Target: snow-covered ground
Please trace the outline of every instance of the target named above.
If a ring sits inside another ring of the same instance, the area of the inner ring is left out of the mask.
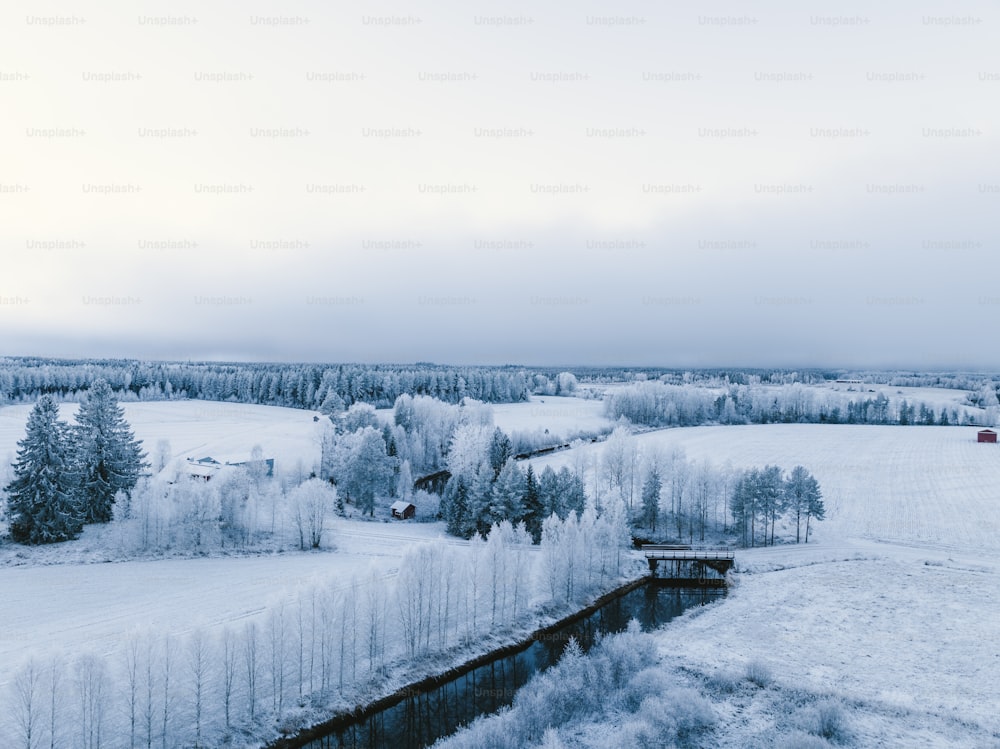
[[[916,427],[847,425],[776,424],[772,425],[719,426],[661,430],[635,436],[641,449],[683,449],[689,459],[709,460],[719,467],[728,461],[736,468],[777,464],[788,470],[800,463],[816,476],[823,490],[828,519],[816,527],[817,538],[863,537],[916,543],[1000,550],[1000,444],[977,444],[975,427]],[[532,460],[537,471],[547,465],[573,465],[574,450]],[[588,444],[577,449],[591,456],[599,455],[604,445]]]
[[[892,746],[977,747],[1000,746],[1000,615],[1000,559],[995,553],[979,554],[973,549],[957,552],[869,542],[839,542],[809,550],[785,549],[740,551],[740,566],[768,571],[739,575],[739,583],[724,602],[682,617],[658,635],[664,667],[697,673],[706,679],[744,674],[748,663],[762,663],[775,679],[767,694],[721,701],[717,747],[771,746],[775,731],[790,728],[787,715],[782,714],[796,690],[832,697],[841,705],[855,746]]]
[[[975,428],[824,425],[758,425],[661,430],[636,436],[642,446],[682,447],[689,458],[743,466],[777,463],[787,469],[801,463],[818,477],[825,495],[828,519],[814,529],[815,544],[739,551],[738,583],[724,602],[682,616],[658,634],[663,668],[685,680],[738,679],[752,660],[764,664],[774,677],[771,687],[736,691],[713,701],[719,719],[711,740],[713,746],[766,747],[789,730],[789,707],[800,693],[831,695],[844,705],[854,746],[1000,746],[1000,557],[1000,446],[975,443]],[[163,632],[210,631],[245,619],[318,575],[346,578],[371,566],[392,575],[407,543],[442,534],[439,524],[379,524],[339,521],[330,535],[335,551],[255,557],[18,566],[0,568],[0,690],[18,661],[34,648],[104,652],[133,629],[151,624]],[[125,404],[127,417],[148,449],[168,438],[175,456],[238,456],[259,443],[270,457],[312,464],[319,450],[312,414],[291,409],[196,402]],[[495,407],[498,425],[510,429],[599,425],[600,403],[544,397],[544,402]],[[14,452],[29,407],[0,408],[0,456]],[[535,460],[537,466],[573,462],[570,451]],[[578,744],[615,729],[606,725],[584,728]],[[585,445],[578,450],[599,451],[602,445]]]
[[[9,669],[15,668],[28,653],[45,651],[110,653],[131,631],[149,627],[164,634],[181,634],[200,629],[209,634],[258,614],[312,581],[334,576],[348,586],[354,573],[365,575],[373,566],[386,575],[395,574],[398,561],[409,544],[442,536],[441,524],[383,523],[337,520],[328,535],[333,551],[255,556],[118,562],[114,563],[11,566],[0,568],[0,690],[10,677]],[[77,543],[86,544],[86,535]]]
[[[496,404],[492,405],[495,424],[506,432],[544,430],[557,435],[566,435],[578,432],[598,433],[609,429],[613,426],[613,422],[604,416],[604,405],[602,401],[560,396],[536,396],[528,403],[504,404]]]
[[[247,459],[255,445],[261,445],[265,458],[274,458],[278,472],[294,470],[300,460],[307,474],[320,457],[320,424],[313,421],[314,412],[289,408],[193,400],[122,403],[126,419],[132,427],[138,439],[143,440],[145,449],[152,457],[160,440],[169,440],[172,458],[198,458],[210,456],[220,460]],[[18,405],[0,408],[0,460],[16,452],[18,440],[24,437],[26,421],[32,405]],[[72,423],[78,404],[67,403],[60,406],[61,418]]]
[[[828,520],[815,526],[815,544],[738,551],[738,582],[724,602],[686,614],[658,633],[663,667],[681,680],[691,678],[711,695],[714,684],[740,682],[750,662],[762,663],[775,680],[767,689],[737,689],[713,699],[719,722],[705,746],[770,747],[795,731],[795,709],[807,695],[828,695],[841,705],[853,746],[1000,747],[1000,489],[1000,446],[976,443],[975,428],[805,425],[764,425],[675,429],[638,435],[641,446],[682,447],[690,458],[743,466],[777,463],[787,469],[801,463],[818,477],[826,497]],[[578,727],[574,737],[582,746],[602,746],[598,737],[616,734],[613,723]],[[573,455],[564,453],[534,461],[539,465],[570,463]],[[578,449],[601,450],[600,444]]]

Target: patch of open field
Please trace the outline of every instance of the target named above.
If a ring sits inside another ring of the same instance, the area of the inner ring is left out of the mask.
[[[335,579],[347,587],[354,575],[395,575],[398,561],[409,544],[440,536],[443,531],[441,524],[377,523],[342,520],[333,521],[328,536],[332,551],[255,556],[118,562],[103,564],[55,564],[23,567],[9,566],[0,569],[0,621],[0,690],[25,655],[51,652],[112,654],[132,631],[149,627],[164,634],[180,635],[199,629],[211,634],[262,613],[266,607],[290,596],[310,581]],[[87,544],[87,533],[75,544]]]
[[[816,526],[817,539],[860,537],[910,543],[981,548],[1000,551],[1000,445],[976,443],[976,427],[916,427],[849,425],[776,424],[770,425],[718,426],[662,430],[635,436],[641,450],[681,448],[689,458],[742,467],[778,464],[787,470],[801,463],[821,482],[828,520]],[[536,471],[548,464],[556,466],[573,464],[572,450],[535,460]],[[601,444],[578,447],[592,455],[600,455]]]
[[[255,445],[261,445],[267,458],[274,457],[277,471],[293,470],[300,460],[307,475],[320,458],[320,424],[313,421],[313,412],[289,408],[193,400],[122,403],[126,418],[139,439],[143,440],[145,450],[152,456],[160,440],[169,440],[172,457],[177,458],[212,456],[220,460],[233,459],[246,460]],[[25,424],[32,405],[19,405],[0,408],[0,461],[15,454],[18,440],[24,438]],[[69,403],[59,406],[62,418],[72,423],[78,405]]]

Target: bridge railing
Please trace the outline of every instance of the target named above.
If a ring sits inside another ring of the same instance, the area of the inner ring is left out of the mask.
[[[734,560],[734,551],[730,547],[718,546],[701,546],[652,544],[650,545],[643,545],[642,550],[647,558],[653,559],[676,560]]]

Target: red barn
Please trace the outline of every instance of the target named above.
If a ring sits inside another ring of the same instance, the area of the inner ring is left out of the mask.
[[[977,439],[978,443],[997,443],[997,432],[990,429],[983,429],[978,432]]]

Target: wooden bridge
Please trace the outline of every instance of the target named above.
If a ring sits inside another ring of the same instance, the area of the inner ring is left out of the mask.
[[[706,546],[646,544],[641,547],[647,559],[651,573],[654,578],[672,583],[690,584],[695,583],[711,586],[725,584],[725,574],[734,566],[734,552],[731,548],[722,546]],[[659,575],[659,564],[664,562],[665,574]]]

